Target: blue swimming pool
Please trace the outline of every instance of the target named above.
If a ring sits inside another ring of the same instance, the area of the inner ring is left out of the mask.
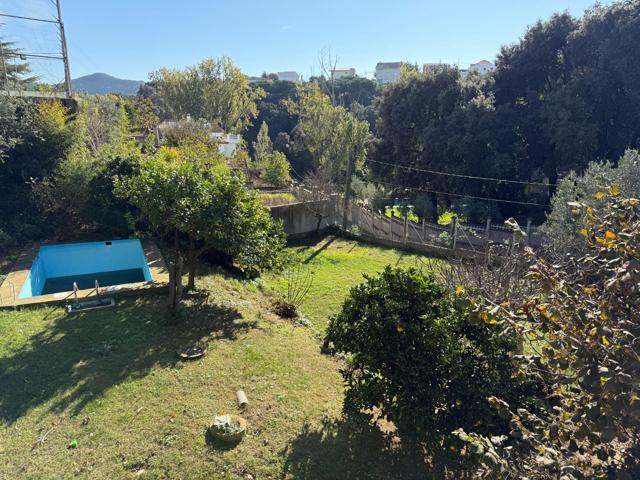
[[[94,288],[96,280],[103,287],[138,282],[153,281],[140,240],[132,240],[121,240],[42,246],[32,264],[26,280],[19,294],[19,298],[26,298],[55,293],[72,291],[74,282],[82,289]]]

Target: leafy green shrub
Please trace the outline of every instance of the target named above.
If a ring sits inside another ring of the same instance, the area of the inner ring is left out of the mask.
[[[13,238],[7,233],[0,229],[0,254],[2,254],[6,253],[9,249],[15,245],[15,242]]]
[[[375,209],[379,208],[379,203],[387,200],[384,197],[384,192],[379,186],[372,182],[370,182],[365,179],[361,178],[357,175],[352,176],[351,188],[353,193],[353,197],[364,204]]]
[[[451,245],[451,236],[448,231],[443,231],[436,237],[436,242],[441,245],[446,247],[450,247]]]
[[[91,179],[89,183],[89,196],[84,212],[87,223],[95,225],[99,231],[111,236],[126,237],[131,233],[133,220],[139,216],[139,212],[125,200],[117,197],[114,192],[114,186],[116,178],[120,179],[133,176],[137,173],[139,165],[139,158],[116,158],[108,162],[103,170]]]
[[[423,193],[417,193],[412,200],[414,206],[414,210],[417,215],[421,218],[426,218],[429,222],[434,221],[436,215],[437,209],[434,201],[431,194]]]
[[[388,219],[393,217],[401,220],[405,220],[403,214],[399,208],[389,207],[385,209],[385,215]],[[418,223],[420,218],[410,209],[407,214],[409,220],[413,222]]]
[[[584,219],[584,227],[580,233],[587,253],[582,259],[551,263],[528,253],[531,264],[529,278],[535,291],[525,302],[505,302],[496,309],[494,301],[487,301],[484,312],[505,329],[518,332],[532,354],[518,358],[519,375],[537,378],[544,383],[554,404],[547,414],[533,413],[518,407],[502,397],[492,399],[495,409],[511,422],[511,440],[497,449],[486,436],[471,435],[471,441],[498,456],[502,471],[532,479],[562,478],[567,479],[601,478],[640,479],[640,361],[638,346],[640,329],[640,199],[619,199],[619,187],[614,185],[608,189],[610,193],[596,192],[594,199],[570,204],[574,216]],[[495,464],[488,465],[482,456],[479,461],[485,469],[495,469]],[[465,432],[458,432],[465,443],[470,441]]]
[[[448,225],[454,220],[452,219],[456,216],[456,212],[446,211],[439,215],[438,220],[438,224],[443,225]]]
[[[377,277],[367,277],[364,283],[353,288],[340,313],[331,319],[325,343],[329,349],[347,356],[347,366],[343,371],[346,387],[344,407],[346,413],[355,414],[376,411],[393,422],[401,435],[416,440],[433,449],[446,448],[451,431],[464,426],[491,434],[508,433],[508,423],[497,415],[486,398],[498,394],[507,396],[514,404],[525,404],[533,388],[514,379],[511,357],[516,348],[515,335],[504,335],[494,325],[484,322],[460,306],[445,288],[435,283],[433,277],[413,269],[404,270],[388,267]]]
[[[282,153],[278,151],[275,151],[269,155],[266,161],[261,164],[261,175],[264,180],[277,187],[285,187],[291,183],[291,179],[289,171],[290,167],[287,157]]]
[[[103,167],[85,152],[77,154],[71,154],[60,162],[49,176],[39,182],[33,182],[32,193],[41,214],[46,223],[55,234],[63,237],[71,232],[77,231],[86,226],[85,212],[91,195],[91,182]]]

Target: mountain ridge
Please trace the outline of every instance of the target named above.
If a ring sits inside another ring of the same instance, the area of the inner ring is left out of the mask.
[[[143,81],[122,79],[115,77],[105,73],[93,73],[72,80],[72,87],[74,91],[100,95],[104,94],[113,93],[124,95],[136,95],[139,88],[144,82]]]

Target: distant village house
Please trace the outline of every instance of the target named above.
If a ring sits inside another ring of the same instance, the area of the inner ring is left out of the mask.
[[[378,83],[382,85],[392,83],[400,79],[401,68],[403,63],[401,62],[379,62],[376,66],[374,76]]]
[[[342,78],[349,77],[354,77],[356,76],[356,72],[355,68],[337,68],[332,70],[331,71],[331,78],[334,80],[338,80]]]

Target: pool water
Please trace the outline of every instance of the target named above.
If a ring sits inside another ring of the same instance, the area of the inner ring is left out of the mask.
[[[33,262],[27,278],[19,294],[19,298],[27,298],[56,293],[72,291],[74,281],[80,289],[94,289],[96,280],[101,287],[149,281],[153,281],[140,240],[135,239],[42,246]]]

